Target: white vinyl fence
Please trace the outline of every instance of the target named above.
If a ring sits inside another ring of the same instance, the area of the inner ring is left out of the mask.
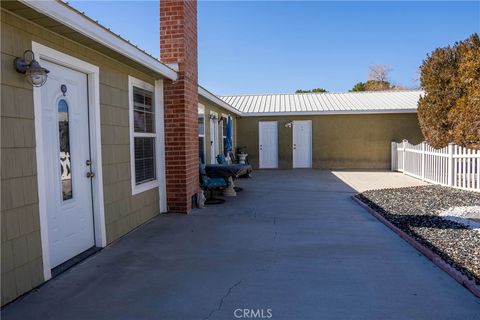
[[[412,145],[406,139],[400,143],[391,142],[391,167],[392,171],[399,171],[403,173],[428,182],[474,191],[480,191],[480,150],[474,150],[461,147],[452,143],[446,147],[441,149],[435,149],[425,142],[417,145]]]

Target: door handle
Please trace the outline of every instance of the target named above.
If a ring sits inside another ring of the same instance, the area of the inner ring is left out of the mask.
[[[95,173],[93,172],[87,172],[86,176],[87,178],[91,178],[95,177]]]

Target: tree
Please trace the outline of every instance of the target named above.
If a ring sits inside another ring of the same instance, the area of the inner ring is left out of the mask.
[[[379,64],[375,65],[373,65],[369,66],[369,73],[368,80],[371,80],[381,82],[390,82],[389,76],[392,69],[390,66]]]
[[[365,90],[368,91],[383,91],[392,89],[390,82],[381,80],[368,80],[365,84]]]
[[[365,85],[366,91],[382,91],[391,89],[390,78],[390,72],[393,70],[390,66],[378,64],[369,66],[369,73],[368,80]]]
[[[372,91],[382,91],[394,89],[398,89],[401,87],[393,86],[388,82],[386,81],[370,80],[366,81],[368,82],[359,82],[349,91],[351,92]]]
[[[325,89],[321,88],[313,88],[315,89],[305,90],[299,89],[294,92],[296,93],[322,93],[329,92]]]
[[[451,47],[438,48],[428,55],[420,68],[421,72],[420,81],[425,94],[418,102],[418,117],[422,132],[429,144],[437,148],[445,147],[450,141],[462,146],[474,148],[480,148],[480,39],[478,34],[473,34],[470,38],[456,43]]]
[[[349,92],[370,91],[375,91],[396,90],[400,90],[404,87],[400,85],[392,85],[390,81],[390,73],[392,70],[392,68],[386,65],[377,64],[369,66],[369,71],[368,80],[365,82],[358,82]]]
[[[350,90],[348,91],[352,92],[355,92],[366,91],[365,84],[364,82],[359,82],[354,85],[354,87]]]

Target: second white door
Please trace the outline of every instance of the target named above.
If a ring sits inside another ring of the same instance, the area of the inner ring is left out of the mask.
[[[307,120],[303,121],[293,121],[293,168],[311,168],[312,164],[312,127],[311,120]]]
[[[278,168],[278,152],[277,121],[259,121],[259,168]]]

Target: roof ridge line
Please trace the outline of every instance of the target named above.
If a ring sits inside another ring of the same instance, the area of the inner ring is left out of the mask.
[[[321,92],[314,93],[316,92],[306,93],[271,93],[249,94],[244,94],[222,95],[218,95],[218,97],[228,97],[251,96],[274,96],[297,95],[317,95],[340,94],[360,94],[383,93],[393,93],[412,92],[410,93],[418,92],[422,92],[425,90],[419,89],[414,89],[410,90],[407,89],[403,90],[394,90],[372,91],[359,91],[353,92],[349,91],[341,92],[325,92],[319,93]]]

